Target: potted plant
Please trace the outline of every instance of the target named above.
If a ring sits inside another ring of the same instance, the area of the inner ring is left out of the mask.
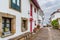
[[[37,30],[37,28],[34,28],[33,31],[35,34]]]
[[[41,28],[40,27],[40,25],[37,25],[37,29]]]

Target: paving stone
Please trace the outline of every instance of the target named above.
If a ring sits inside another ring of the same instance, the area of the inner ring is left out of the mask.
[[[34,34],[36,35],[36,37],[31,39],[32,40],[60,40],[60,30],[58,30],[48,27],[41,29],[38,34]],[[49,28],[49,29],[48,30],[48,28]],[[33,37],[34,37],[34,36],[33,35]]]

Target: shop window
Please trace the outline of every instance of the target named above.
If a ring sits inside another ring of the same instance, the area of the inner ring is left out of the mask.
[[[11,0],[11,8],[12,8],[18,11],[21,11],[21,0]]]
[[[27,21],[29,21],[25,18],[22,18],[22,27],[21,25],[22,32],[26,31],[27,29],[27,24],[28,26]]]

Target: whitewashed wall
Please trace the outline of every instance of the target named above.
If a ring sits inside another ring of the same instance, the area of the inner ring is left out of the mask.
[[[56,14],[52,15],[51,19],[52,21],[58,18],[60,18],[60,13],[54,13]]]
[[[35,14],[34,10],[34,6],[33,9],[33,20],[34,18],[33,22],[33,26],[34,24],[33,29],[38,25],[38,19],[41,20],[40,24],[40,28],[43,28],[43,23],[42,25],[43,21],[43,18],[42,20],[43,15],[42,11],[40,11],[38,10]],[[35,24],[34,20],[35,22],[36,20],[36,26]]]
[[[16,16],[16,33],[13,35],[3,38],[0,37],[0,40],[8,40],[8,39],[12,38],[22,34],[26,32],[29,32],[30,31],[30,24],[28,23],[28,30],[24,32],[21,32],[21,17],[29,18],[29,14],[28,14],[30,10],[30,3],[29,0],[21,0],[21,13],[17,11],[14,10],[9,8],[9,0],[0,0],[0,12],[3,12],[3,13],[8,13]],[[28,22],[29,22],[29,21]]]
[[[0,12],[7,13],[12,14],[10,15],[15,15],[16,17],[16,33],[13,35],[3,38],[0,37],[0,40],[8,40],[9,39],[17,36],[27,32],[30,32],[30,23],[29,19],[30,17],[28,13],[30,13],[30,4],[29,0],[21,0],[21,12],[19,12],[15,10],[9,8],[9,4],[10,0],[0,0]],[[28,30],[24,32],[21,32],[21,17],[28,18]],[[33,22],[33,26],[32,26],[34,30],[34,27],[36,27],[34,23],[36,23],[34,21],[36,20],[37,25],[38,24],[37,21],[37,11],[35,14],[34,10],[34,6],[33,9],[33,20],[34,18]],[[40,19],[41,19],[41,18],[40,17]]]
[[[32,10],[33,16],[33,22],[32,29],[34,29],[36,27],[35,22],[35,20],[37,25],[37,9],[35,14],[34,9],[35,7],[32,3],[33,7],[32,5],[33,9],[32,8],[33,12]]]
[[[38,18],[40,21],[40,28],[43,28],[43,18],[44,14],[42,10],[40,10],[42,9],[38,10]]]
[[[39,14],[39,20],[41,20],[40,23],[40,28],[43,28],[43,20],[41,16]]]

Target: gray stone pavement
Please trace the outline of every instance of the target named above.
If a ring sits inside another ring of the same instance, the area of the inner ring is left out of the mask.
[[[60,30],[52,29],[51,28],[52,32],[51,30],[52,40],[60,40]]]
[[[42,29],[41,30],[37,35],[36,33],[36,37],[32,38],[32,40],[60,40],[60,30],[53,29],[49,27],[46,27]]]

